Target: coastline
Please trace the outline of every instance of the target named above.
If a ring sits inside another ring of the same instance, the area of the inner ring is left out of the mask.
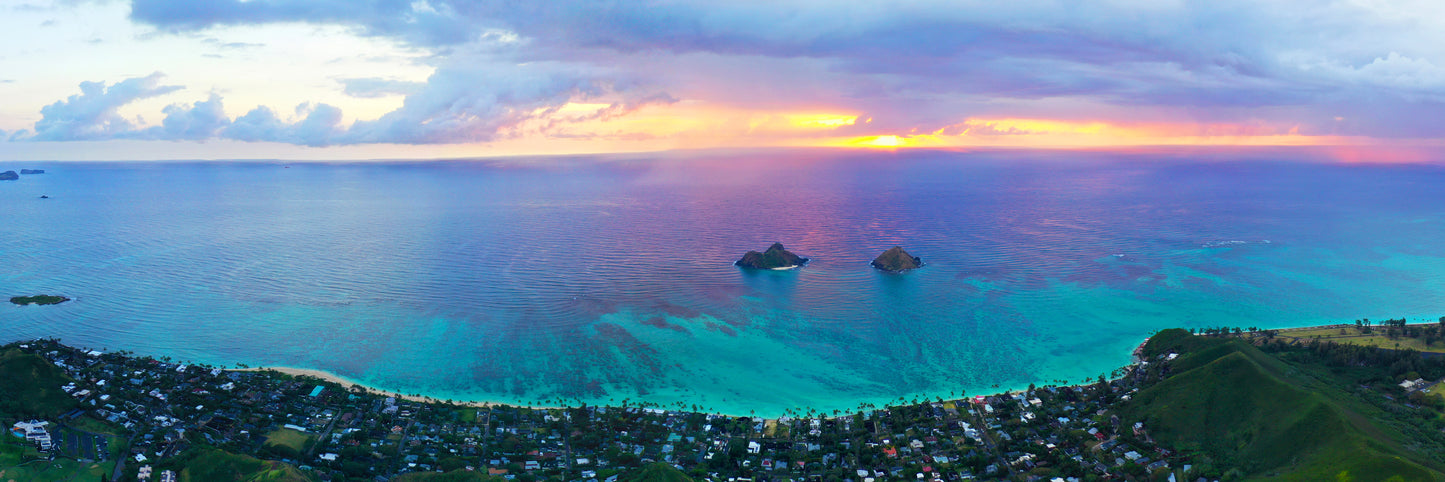
[[[545,410],[575,408],[575,407],[498,402],[492,401],[466,401],[446,400],[428,396],[407,394],[371,386],[325,370],[301,368],[285,366],[263,366],[244,368],[224,368],[225,371],[246,372],[259,372],[272,371],[293,376],[309,377],[335,383],[351,389],[358,389],[368,393],[422,403],[447,404],[466,407],[486,408],[495,407],[508,407]],[[1152,335],[1143,338],[1130,352],[1131,361],[1118,369],[1140,365],[1143,360],[1142,353]],[[1355,326],[1339,323],[1285,328],[1271,328],[1282,332],[1327,329],[1349,328]],[[991,398],[997,396],[1006,396],[1023,390],[1009,389],[944,401],[967,402],[977,397]],[[732,417],[744,417],[745,415],[704,410],[697,413]],[[1067,387],[1087,385],[1092,382],[1055,385],[1050,386]],[[770,420],[788,417],[788,414],[762,418]],[[1409,325],[1433,325],[1436,323],[1412,323]],[[675,409],[659,407],[658,409],[671,411]],[[602,407],[614,407],[610,405],[596,405]],[[836,418],[831,415],[825,418]]]
[[[368,393],[421,403],[442,404],[479,408],[506,407],[542,410],[558,410],[576,407],[511,403],[488,401],[464,401],[446,400],[420,395],[412,395],[370,386],[325,370],[301,368],[285,366],[263,366],[243,368],[222,368],[226,371],[243,372],[261,372],[272,371],[293,376],[314,378],[338,384],[351,389],[358,389]],[[946,402],[968,403],[978,397],[990,398],[998,396],[1007,396],[1024,389],[1008,389],[989,393],[944,400]],[[1139,342],[1131,352],[1131,361],[1115,370],[1136,366],[1143,360],[1142,352],[1152,335]],[[703,409],[702,411],[686,410],[681,411],[729,417],[745,417],[758,418],[752,415],[731,414]],[[1052,385],[1061,388],[1091,385],[1093,382],[1086,381],[1079,383],[1071,383]],[[828,419],[850,416],[859,410],[851,410],[839,415],[821,415]],[[776,420],[793,417],[788,415],[769,416],[760,417],[766,420]],[[612,405],[599,404],[598,407],[617,408]],[[886,409],[889,405],[884,405],[870,410]],[[675,411],[676,409],[656,407],[660,410]]]
[[[310,377],[338,384],[351,389],[359,389],[368,393],[416,402],[432,404],[447,404],[470,407],[483,408],[504,406],[537,409],[562,409],[567,407],[539,405],[527,405],[485,401],[456,401],[439,399],[427,396],[405,394],[398,392],[373,387],[339,375],[323,370],[281,366],[264,366],[245,368],[226,368],[222,370],[234,372],[262,372],[271,371],[298,377]]]

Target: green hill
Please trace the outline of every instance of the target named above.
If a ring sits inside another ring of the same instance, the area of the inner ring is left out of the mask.
[[[38,355],[30,354],[11,348],[0,353],[0,417],[7,419],[30,418],[51,418],[73,409],[77,405],[77,401],[60,388],[71,381],[63,371]]]
[[[692,482],[692,479],[685,474],[669,464],[657,462],[623,474],[618,478],[618,482]]]
[[[180,469],[178,471],[180,482],[309,482],[313,479],[293,466],[281,462],[261,460],[250,456],[229,453],[218,449],[196,448],[179,461]]]
[[[1445,480],[1430,458],[1404,450],[1400,433],[1362,414],[1370,409],[1337,388],[1345,382],[1315,368],[1288,363],[1236,338],[1214,338],[1195,336],[1181,330],[1168,330],[1150,339],[1144,351],[1150,357],[1174,351],[1181,355],[1169,364],[1170,376],[1135,394],[1120,410],[1126,423],[1142,422],[1153,440],[1252,478],[1291,480]]]

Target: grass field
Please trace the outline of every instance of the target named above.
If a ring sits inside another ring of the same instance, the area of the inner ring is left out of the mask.
[[[1399,337],[1392,339],[1384,335],[1382,328],[1374,328],[1372,334],[1364,334],[1352,325],[1348,326],[1340,325],[1339,326],[1315,327],[1279,330],[1276,336],[1288,339],[1298,339],[1302,341],[1313,339],[1327,340],[1339,343],[1351,344],[1391,349],[1409,349],[1422,352],[1445,353],[1445,341],[1438,341],[1430,346],[1426,346],[1422,339]],[[1416,326],[1432,327],[1437,324],[1429,323]]]
[[[113,467],[112,463],[84,463],[62,458],[52,461],[46,460],[33,448],[18,439],[13,439],[6,435],[7,440],[0,442],[0,482],[23,481],[48,482],[57,481],[98,481],[103,474],[107,476]]]
[[[303,451],[308,443],[314,438],[312,435],[302,432],[286,428],[280,428],[268,434],[265,444],[287,447],[299,453]]]

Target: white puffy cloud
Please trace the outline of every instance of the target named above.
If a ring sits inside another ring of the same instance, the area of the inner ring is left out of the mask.
[[[35,124],[32,139],[46,141],[86,140],[111,138],[133,133],[134,123],[117,113],[120,107],[137,100],[161,95],[180,90],[181,86],[160,84],[163,74],[157,72],[147,76],[128,79],[108,85],[102,82],[84,82],[80,84],[81,93],[53,103],[41,109],[42,118]]]
[[[343,126],[341,108],[323,103],[299,104],[290,120],[283,119],[267,106],[259,106],[233,119],[226,115],[221,95],[212,92],[206,100],[183,104],[165,106],[161,125],[142,129],[115,112],[132,101],[180,90],[180,86],[159,86],[160,74],[123,80],[107,87],[101,82],[83,82],[82,93],[43,109],[44,119],[36,125],[38,134],[27,139],[48,141],[125,139],[188,140],[229,139],[250,142],[277,142],[313,146],[377,143],[408,144],[436,144],[482,142],[517,134],[516,129],[527,121],[546,120],[538,131],[546,135],[551,127],[562,124],[614,118],[650,104],[675,102],[672,97],[632,82],[551,63],[535,63],[522,66],[476,59],[442,67],[424,83],[404,83],[410,91],[401,107],[374,120],[359,121]],[[549,114],[573,101],[609,103],[607,107],[585,116],[558,118]],[[381,82],[388,88],[399,86],[396,82]]]
[[[202,140],[214,137],[223,129],[230,124],[230,119],[225,114],[220,96],[213,93],[207,100],[196,102],[188,107],[180,104],[167,106],[163,111],[166,115],[160,126],[147,132],[157,137],[169,139]]]

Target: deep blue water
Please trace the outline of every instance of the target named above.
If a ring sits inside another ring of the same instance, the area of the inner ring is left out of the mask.
[[[738,414],[778,414],[788,408],[846,409],[903,398],[989,393],[1024,385],[1099,376],[1129,362],[1129,351],[1152,331],[1171,326],[1293,326],[1399,316],[1434,319],[1445,312],[1445,167],[1367,166],[1225,158],[1195,159],[1037,153],[865,153],[784,151],[734,154],[399,163],[142,163],[0,163],[0,170],[38,167],[49,172],[0,184],[0,295],[63,293],[76,301],[52,307],[0,306],[0,341],[56,336],[71,344],[218,364],[280,365],[327,370],[381,388],[454,399],[524,402],[645,400]],[[813,261],[794,271],[750,272],[730,266],[743,252],[775,241]],[[925,260],[924,269],[900,275],[875,272],[867,261],[895,243]]]

